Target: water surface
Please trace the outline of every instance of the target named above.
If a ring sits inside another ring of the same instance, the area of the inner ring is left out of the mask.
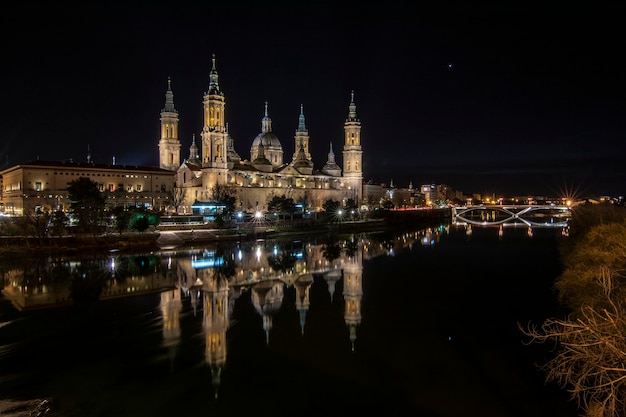
[[[549,346],[526,346],[516,324],[561,314],[551,287],[561,268],[557,244],[563,238],[558,230],[496,229],[445,225],[405,233],[371,233],[358,235],[293,237],[183,248],[131,255],[107,253],[92,257],[27,259],[2,265],[4,288],[0,309],[0,399],[18,401],[48,400],[51,406],[46,415],[71,416],[288,416],[330,416],[381,413],[385,415],[436,416],[577,416],[564,391],[543,382],[544,377],[534,364],[549,356]]]

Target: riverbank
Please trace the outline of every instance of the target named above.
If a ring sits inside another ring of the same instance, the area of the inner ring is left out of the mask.
[[[0,257],[18,256],[25,253],[64,254],[70,255],[88,251],[156,251],[166,247],[175,247],[183,245],[220,241],[241,240],[267,238],[276,236],[315,233],[352,233],[391,229],[413,225],[425,225],[450,220],[450,210],[442,209],[438,210],[422,210],[388,211],[378,218],[372,219],[328,223],[322,222],[265,223],[236,225],[235,227],[218,229],[207,224],[197,225],[184,225],[158,227],[151,231],[141,232],[110,233],[96,236],[90,235],[77,236],[45,237],[22,236],[18,237],[0,237]]]

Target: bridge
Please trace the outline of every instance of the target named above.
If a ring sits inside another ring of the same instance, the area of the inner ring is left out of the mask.
[[[487,226],[506,225],[524,225],[530,227],[567,227],[571,218],[571,207],[558,205],[482,205],[458,207],[452,207],[452,220],[454,224],[465,224]]]

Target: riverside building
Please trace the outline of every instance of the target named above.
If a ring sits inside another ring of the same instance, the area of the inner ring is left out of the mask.
[[[312,210],[320,210],[326,200],[338,201],[344,205],[349,198],[359,205],[368,203],[363,198],[363,153],[361,147],[361,123],[357,116],[353,91],[348,106],[348,114],[343,124],[344,138],[341,153],[341,162],[337,161],[331,140],[323,141],[310,137],[305,123],[304,106],[300,104],[300,113],[289,154],[273,130],[267,102],[261,121],[261,132],[251,141],[249,159],[244,159],[235,151],[234,140],[229,133],[225,115],[226,99],[219,86],[215,58],[213,56],[208,88],[203,97],[203,124],[197,144],[194,134],[186,159],[181,156],[182,145],[179,136],[179,115],[174,105],[174,96],[169,79],[165,96],[165,105],[160,114],[160,137],[158,142],[159,168],[93,163],[89,154],[86,162],[62,161],[34,161],[15,165],[0,172],[1,193],[0,200],[0,212],[11,215],[22,215],[37,209],[52,210],[68,210],[67,186],[72,181],[84,176],[96,182],[107,199],[107,206],[143,207],[169,213],[191,214],[193,205],[214,201],[215,190],[221,187],[236,199],[236,210],[251,212],[267,209],[267,204],[274,196],[292,198],[294,202]],[[327,160],[322,163],[314,163],[310,151],[313,146],[328,146]]]
[[[361,145],[361,123],[357,116],[353,92],[348,107],[348,115],[344,123],[344,141],[342,151],[342,167],[337,163],[331,141],[327,142],[322,146],[329,146],[328,159],[317,169],[311,156],[310,149],[321,142],[310,138],[305,122],[303,105],[300,106],[300,114],[293,140],[293,152],[289,161],[287,150],[273,131],[267,101],[261,123],[261,131],[251,142],[249,159],[242,159],[235,150],[234,140],[229,133],[225,115],[226,99],[219,86],[215,57],[213,57],[208,89],[203,98],[203,125],[198,143],[193,135],[187,158],[181,159],[181,142],[178,136],[179,126],[179,115],[174,105],[174,96],[169,79],[166,92],[165,106],[160,115],[161,135],[158,146],[160,167],[176,173],[176,187],[180,194],[181,203],[177,205],[178,214],[191,213],[191,207],[194,203],[211,201],[216,187],[224,186],[235,199],[237,210],[252,212],[265,209],[269,200],[276,195],[290,198],[308,208],[319,210],[325,201],[332,200],[344,203],[349,199],[353,199],[357,205],[362,202],[363,156]]]

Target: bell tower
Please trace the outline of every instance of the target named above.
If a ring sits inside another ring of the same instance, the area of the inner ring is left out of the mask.
[[[210,72],[209,90],[205,93],[203,101],[204,119],[203,127],[201,135],[202,139],[202,163],[203,167],[226,168],[227,158],[227,145],[226,140],[227,134],[225,120],[225,98],[219,87],[215,55],[212,56],[212,68]]]
[[[180,166],[180,154],[181,144],[178,135],[178,131],[179,115],[174,106],[173,95],[170,78],[168,76],[168,84],[166,94],[165,106],[160,113],[161,131],[159,145],[159,164],[160,168],[172,171],[176,171]]]
[[[298,127],[296,130],[294,138],[295,140],[294,153],[291,161],[296,161],[300,148],[303,148],[304,154],[305,152],[306,159],[310,161],[312,158],[309,149],[309,137],[308,130],[306,129],[304,112],[303,111],[303,105],[301,104]]]
[[[344,186],[348,187],[353,190],[353,197],[358,206],[362,198],[362,181],[363,177],[362,164],[361,133],[361,123],[357,117],[356,110],[356,106],[354,102],[354,92],[352,90],[348,116],[344,124],[345,141],[343,151],[343,174]]]

